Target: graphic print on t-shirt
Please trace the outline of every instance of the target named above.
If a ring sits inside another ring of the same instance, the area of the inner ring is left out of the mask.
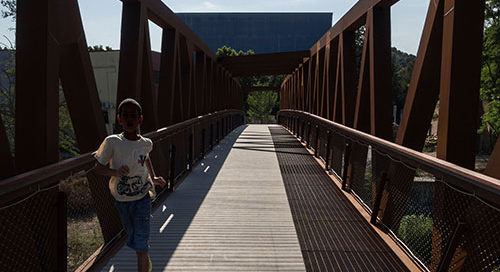
[[[142,180],[143,179],[139,176],[130,177],[126,176],[122,176],[119,181],[118,185],[117,186],[117,191],[119,195],[134,196],[136,195],[145,193],[149,188],[148,183]]]
[[[117,185],[117,192],[119,195],[134,196],[146,193],[149,188],[149,181],[142,176],[144,172],[144,163],[147,157],[144,153],[144,148],[135,148],[131,153],[131,155],[127,161],[127,165],[129,166],[129,176],[125,176],[121,177]]]

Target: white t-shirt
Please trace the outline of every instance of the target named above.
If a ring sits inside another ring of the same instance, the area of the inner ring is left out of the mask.
[[[117,169],[125,165],[129,167],[129,175],[121,177],[111,176],[109,184],[110,192],[117,201],[125,202],[138,200],[144,197],[153,185],[145,164],[145,160],[149,157],[149,153],[152,149],[153,145],[152,141],[148,138],[140,136],[138,140],[130,140],[126,139],[123,133],[110,135],[104,140],[94,155],[98,162],[103,165],[110,164],[110,169]]]

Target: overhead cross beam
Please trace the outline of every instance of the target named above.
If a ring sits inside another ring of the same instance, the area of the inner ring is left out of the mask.
[[[287,74],[291,74],[300,63],[303,63],[304,59],[310,56],[310,50],[304,50],[306,51],[301,51],[277,53],[262,54],[241,56],[227,57],[219,58],[219,62],[224,67],[230,71],[233,77],[246,76],[274,75]]]
[[[242,88],[243,92],[247,92],[262,91],[274,91],[279,92],[280,90],[280,86],[242,86]]]

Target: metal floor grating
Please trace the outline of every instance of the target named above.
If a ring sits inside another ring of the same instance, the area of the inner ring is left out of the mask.
[[[322,168],[295,137],[294,137],[283,128],[277,127],[270,127],[269,129],[272,135],[293,218],[307,271],[358,271],[362,272],[375,271],[409,271],[402,262],[349,201],[327,175]]]

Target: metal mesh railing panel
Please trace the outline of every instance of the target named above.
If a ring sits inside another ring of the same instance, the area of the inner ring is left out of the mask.
[[[372,216],[372,223],[380,223],[382,228],[388,230],[395,239],[420,266],[423,270],[436,271],[500,271],[500,208],[485,201],[477,192],[483,190],[478,188],[477,182],[465,176],[460,180],[446,168],[436,163],[435,168],[428,166],[429,162],[408,157],[411,152],[403,153],[389,149],[366,136],[344,136],[354,134],[307,114],[297,113],[289,113],[305,120],[313,126],[319,125],[325,130],[332,130],[332,160],[330,165],[339,177],[345,178],[348,187],[368,209]],[[348,156],[349,167],[344,168],[342,160]],[[427,172],[414,165],[418,165],[432,172]],[[315,258],[321,255],[309,253]],[[376,142],[375,147],[370,142]],[[287,117],[287,112],[282,119]]]
[[[340,177],[342,177],[343,173],[344,162],[343,157],[344,154],[345,142],[343,137],[336,133],[334,133],[332,137],[332,154],[331,167],[334,172]]]
[[[15,203],[9,206],[5,206],[0,209],[0,252],[2,252],[2,257],[0,260],[0,271],[54,271],[58,269],[56,261],[57,257],[58,239],[56,230],[58,229],[58,208],[59,194],[57,184],[38,193],[33,194],[20,203]]]
[[[100,226],[93,197],[89,187],[87,178],[84,174],[72,178],[61,184],[61,190],[67,195],[67,246],[68,254],[67,258],[68,262],[67,267],[69,271],[73,271],[79,267],[82,263],[104,243],[103,235]]]
[[[349,185],[350,189],[365,203],[367,207],[372,208],[373,181],[375,178],[372,166],[372,153],[370,147],[362,146],[364,147],[358,145],[357,147],[361,150],[355,150],[360,153],[358,157],[351,157],[356,160],[351,160],[352,166],[353,171],[357,171],[357,173],[353,173],[351,182]],[[367,154],[364,160],[363,158],[363,154]],[[368,152],[364,151],[368,148]]]

